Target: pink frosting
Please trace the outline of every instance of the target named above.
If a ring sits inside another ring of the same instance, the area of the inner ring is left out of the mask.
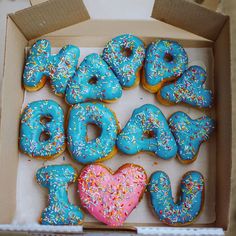
[[[139,166],[132,164],[126,164],[120,167],[113,175],[109,170],[103,166],[98,164],[93,164],[85,167],[82,171],[79,178],[78,183],[78,189],[82,206],[87,209],[89,213],[95,217],[98,220],[110,226],[121,226],[128,216],[132,211],[138,204],[141,197],[145,189],[147,182],[147,177],[145,172],[143,168]]]

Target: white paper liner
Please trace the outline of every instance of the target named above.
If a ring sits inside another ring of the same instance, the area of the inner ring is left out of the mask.
[[[146,153],[142,153],[132,156],[125,155],[119,152],[116,156],[102,163],[115,171],[117,169],[125,163],[133,163],[141,165],[146,171],[149,177],[154,172],[158,170],[164,171],[169,175],[171,182],[173,196],[176,200],[176,194],[179,187],[181,178],[187,171],[194,170],[200,171],[203,175],[205,179],[206,188],[204,208],[200,216],[195,223],[202,224],[214,223],[215,219],[215,176],[216,172],[215,163],[216,155],[215,134],[213,134],[209,141],[201,145],[197,159],[194,163],[186,165],[180,163],[176,158],[166,161]],[[33,224],[37,223],[42,211],[47,205],[47,190],[35,182],[35,174],[38,169],[45,165],[72,163],[79,171],[83,166],[72,160],[67,151],[55,160],[51,161],[44,161],[31,159],[19,152],[19,161],[17,181],[17,206],[13,224]],[[136,88],[128,91],[123,90],[122,98],[116,102],[108,105],[116,114],[122,129],[130,117],[134,109],[144,104],[150,103],[159,107],[167,118],[176,111],[181,111],[186,112],[191,118],[198,118],[205,113],[214,119],[214,109],[204,112],[183,105],[169,106],[171,107],[160,105],[155,96],[156,95],[146,92],[141,85]],[[206,69],[208,76],[206,85],[213,89],[213,53],[211,48],[185,48],[189,58],[189,65],[198,65],[202,66]],[[145,224],[154,224],[160,222],[155,214],[153,213],[148,194],[144,194],[143,198],[137,207],[126,220],[126,224],[132,225],[144,223]],[[22,110],[29,102],[45,99],[52,99],[56,101],[63,107],[66,115],[69,106],[65,102],[63,98],[54,95],[47,82],[45,87],[36,92],[25,92],[24,101],[22,105]],[[69,197],[72,202],[79,205],[79,200],[76,192],[77,184],[74,184],[69,187]],[[85,56],[93,52],[100,53],[103,48],[81,48],[81,54],[79,64]],[[85,222],[97,222],[95,218],[85,212]],[[59,49],[53,47],[53,53],[56,53]]]

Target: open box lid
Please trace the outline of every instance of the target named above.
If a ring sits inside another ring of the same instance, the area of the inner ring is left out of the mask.
[[[214,42],[216,50],[221,50],[222,55],[221,59],[226,61],[230,58],[227,52],[230,50],[220,47],[222,43],[217,43],[221,40],[228,40],[227,36],[225,37],[228,33],[229,17],[209,10],[196,4],[191,3],[186,0],[155,0],[152,15],[153,18],[167,23],[192,33],[203,38]],[[49,0],[47,1],[9,15],[26,39],[31,40],[46,34],[50,33],[54,34],[54,32],[60,29],[77,24],[82,25],[88,22],[92,22],[85,6],[82,0]],[[221,227],[227,228],[228,221],[228,217],[221,217],[228,215],[228,192],[219,191],[219,198],[224,199],[225,205],[216,210],[219,212],[223,212],[217,221],[220,221],[216,224]],[[158,233],[160,229],[156,227],[151,228],[137,227],[137,231],[140,233],[150,234],[152,232]],[[227,182],[230,175],[231,162],[226,165],[217,164],[223,169],[222,171],[227,174]],[[220,104],[221,108],[225,106],[226,113],[221,115],[231,114],[229,106],[232,104],[225,98],[224,104]],[[150,30],[145,28],[145,22],[143,26],[139,28],[145,35],[149,36]],[[220,150],[217,155],[228,155],[232,150]],[[126,21],[116,21],[116,27],[125,27]],[[224,94],[230,94],[229,89],[226,85],[222,90]],[[227,142],[232,142],[229,139],[230,135],[223,133],[226,137],[221,139]],[[82,31],[78,31],[78,35],[87,32],[85,29],[88,25],[83,25]],[[219,76],[223,77],[220,68],[216,68]],[[109,24],[108,23],[102,24],[103,29],[107,29]],[[156,22],[155,20],[147,20],[145,21],[152,24]],[[112,31],[114,24],[110,25],[108,29]],[[179,229],[172,228],[177,234]],[[97,33],[90,30],[93,35]],[[225,143],[220,143],[217,145],[221,146]],[[223,35],[222,31],[226,31],[226,34]],[[3,225],[0,226],[0,230],[3,229]],[[219,181],[226,181],[223,179],[219,179]],[[222,130],[224,127],[218,127]],[[223,81],[219,84],[222,86]],[[231,127],[231,123],[227,125]],[[200,230],[205,228],[198,228]],[[226,76],[231,76],[227,74]]]
[[[82,0],[49,0],[47,1],[43,0],[31,1],[32,7],[13,13],[9,15],[20,30],[28,40],[34,39],[38,37],[72,25],[86,21],[90,19],[89,14]],[[164,22],[205,38],[206,39],[215,41],[229,17],[212,11],[197,4],[184,0],[155,0],[151,16],[155,19]],[[139,30],[142,30],[141,26]]]

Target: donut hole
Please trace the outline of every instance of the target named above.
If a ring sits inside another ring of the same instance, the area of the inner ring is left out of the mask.
[[[123,47],[122,46],[121,51],[122,55],[125,57],[130,57],[132,54],[132,49],[131,48]]]
[[[173,61],[174,58],[173,57],[170,53],[165,53],[164,59],[166,62],[170,62]]]
[[[88,123],[87,126],[87,141],[91,141],[99,137],[100,137],[101,133],[101,131],[102,131],[100,127],[95,124],[91,123]]]
[[[44,115],[46,116],[41,116],[40,119],[40,123],[44,125],[47,123],[49,123],[52,119],[53,118],[49,115]]]
[[[88,82],[89,84],[93,85],[97,84],[98,80],[99,79],[95,76],[94,76],[90,78]]]
[[[50,139],[50,133],[46,131],[43,131],[40,135],[39,140],[40,142],[44,142]]]
[[[155,136],[155,135],[154,131],[152,131],[146,130],[148,131],[144,131],[143,136],[148,139],[154,138]]]

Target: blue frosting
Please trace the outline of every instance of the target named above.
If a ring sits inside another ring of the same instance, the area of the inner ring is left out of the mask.
[[[43,167],[38,170],[36,174],[36,179],[39,184],[48,189],[49,195],[49,205],[43,211],[41,216],[40,223],[44,225],[77,225],[82,223],[83,218],[83,214],[79,207],[74,205],[69,202],[67,193],[68,189],[68,184],[75,182],[77,178],[77,174],[73,167],[69,165],[52,165]]]
[[[117,141],[117,145],[118,149],[127,154],[135,154],[141,151],[147,151],[155,153],[158,156],[163,159],[169,159],[175,156],[177,152],[177,146],[173,136],[169,128],[165,117],[159,108],[155,106],[150,104],[146,104],[134,110],[133,114],[125,126],[122,131],[118,136]]]
[[[66,101],[70,104],[74,104],[85,101],[93,99],[98,99],[104,101],[114,100],[120,98],[122,94],[122,88],[120,85],[118,80],[112,71],[99,55],[94,53],[87,56],[85,58],[79,67],[75,74],[70,81],[66,90]]]
[[[21,117],[20,138],[20,149],[26,154],[31,157],[48,159],[48,158],[57,156],[63,152],[65,148],[64,122],[64,114],[62,109],[59,104],[52,100],[39,100],[41,101],[30,102],[25,108]],[[49,133],[49,139],[40,141],[40,135],[43,133]],[[43,122],[44,118],[47,121]]]
[[[119,127],[114,113],[108,108],[104,105],[100,103],[91,103],[87,102],[89,103],[85,103],[74,105],[71,109],[69,115],[67,131],[68,144],[68,148],[73,158],[79,162],[85,164],[104,160],[112,157],[115,153],[116,149],[115,144]],[[96,138],[89,141],[87,139],[87,124],[94,124],[100,128],[101,132],[100,136]]]
[[[112,69],[119,80],[122,87],[127,88],[134,86],[139,82],[137,78],[139,78],[139,71],[142,67],[145,56],[145,50],[143,42],[137,37],[130,34],[125,34],[116,37],[109,41],[103,51],[102,57]]]
[[[184,103],[201,108],[208,108],[212,106],[213,102],[213,98],[212,91],[205,89],[204,86],[205,80],[206,82],[207,75],[205,70],[199,66],[192,66],[187,70],[186,70],[180,78],[175,82],[171,84],[165,86],[159,91],[158,98],[160,95],[162,99],[166,100],[171,103]]]
[[[51,55],[51,46],[49,41],[43,39],[37,41],[31,48],[26,61],[23,77],[23,83],[26,89],[30,91],[35,91],[39,89],[44,86],[43,80],[44,76],[50,78],[50,83],[54,92],[59,95],[63,95],[65,92],[68,80],[74,75],[77,66],[79,55],[80,57],[80,51],[78,47],[71,45],[64,46],[57,55]]]
[[[144,73],[145,79],[147,84],[151,86],[155,86],[154,93],[161,87],[161,83],[168,79],[177,77],[181,75],[183,71],[185,71],[188,67],[188,57],[184,49],[181,45],[174,41],[168,40],[159,40],[156,42],[154,42],[149,45],[146,51],[146,56],[144,68]]]
[[[148,191],[150,192],[151,202],[155,212],[161,221],[169,225],[184,225],[192,223],[196,218],[199,214],[203,206],[204,198],[204,179],[202,175],[198,172],[194,171],[190,171],[186,173],[183,177],[181,181],[181,192],[179,200],[177,203],[175,203],[172,196],[171,185],[169,178],[167,174],[161,171],[156,171],[158,172],[153,173],[151,177],[150,182],[148,186]]]
[[[178,148],[178,155],[181,161],[193,162],[196,159],[198,151],[200,147],[201,143],[207,141],[210,135],[213,131],[215,127],[215,123],[214,120],[207,116],[203,116],[193,121],[188,115],[183,112],[175,112],[169,119],[169,126],[175,138]]]

